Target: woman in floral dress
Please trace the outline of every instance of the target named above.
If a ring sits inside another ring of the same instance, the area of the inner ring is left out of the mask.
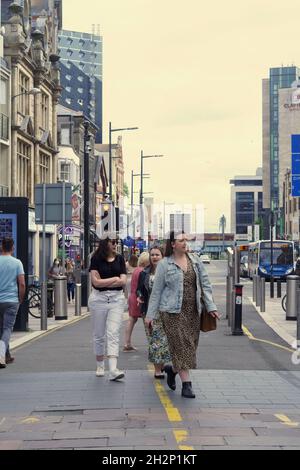
[[[170,362],[171,359],[167,339],[165,334],[160,316],[158,316],[152,324],[150,329],[145,323],[145,329],[149,345],[149,362],[153,364],[155,369],[155,373],[154,375],[155,379],[164,379],[163,369],[166,363]],[[154,246],[150,251],[150,266],[143,271],[140,275],[137,291],[138,302],[140,303],[143,316],[147,314],[149,301],[154,282],[156,269],[158,264],[163,258],[164,254],[162,248]]]

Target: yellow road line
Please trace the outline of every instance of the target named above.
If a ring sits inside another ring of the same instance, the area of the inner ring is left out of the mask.
[[[266,340],[255,338],[249,330],[244,326],[242,328],[245,334],[248,336],[250,340],[260,342],[276,347],[285,351],[288,352],[294,353],[295,351],[296,350],[286,347],[285,347],[276,343]]]
[[[281,421],[284,424],[291,427],[298,427],[299,425],[299,423],[298,422],[294,422],[289,419],[286,415],[276,414],[275,417]]]
[[[40,419],[35,417],[28,417],[24,419],[21,422],[21,424],[36,424],[40,422]]]
[[[182,418],[178,409],[174,406],[161,382],[155,382],[155,389],[157,393],[161,403],[163,406],[167,415],[169,421],[173,423],[182,423]],[[194,450],[194,448],[186,445],[181,445],[188,440],[188,431],[183,429],[178,430],[174,430],[173,433],[180,450]],[[149,372],[153,373],[154,369],[150,364],[148,367]]]

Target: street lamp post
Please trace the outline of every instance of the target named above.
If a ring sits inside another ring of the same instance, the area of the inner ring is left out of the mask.
[[[90,124],[87,120],[83,123],[84,127],[84,236],[83,259],[83,270],[81,274],[82,294],[82,306],[86,307],[88,304],[88,298],[89,294],[88,289],[88,277],[90,246],[90,220],[89,187],[89,161],[90,155],[88,147],[88,143],[90,139],[89,128]]]
[[[142,237],[143,239],[144,231],[144,226],[143,221],[144,223],[143,204],[143,190],[144,170],[144,159],[155,158],[162,158],[165,156],[163,155],[144,155],[143,151],[141,151],[141,175],[140,173],[141,179],[140,198],[140,235],[142,235],[141,239]]]

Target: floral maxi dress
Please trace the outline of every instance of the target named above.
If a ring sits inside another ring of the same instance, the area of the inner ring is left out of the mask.
[[[196,352],[198,347],[200,332],[200,316],[197,309],[196,292],[197,292],[196,283],[196,275],[189,257],[188,259],[188,268],[184,275],[184,279],[183,300],[181,312],[178,314],[169,313],[165,312],[161,313],[162,322],[168,341],[173,366],[176,371],[183,370],[197,369]]]

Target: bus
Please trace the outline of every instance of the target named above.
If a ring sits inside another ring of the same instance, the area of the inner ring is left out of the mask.
[[[275,240],[273,243],[273,278],[275,279],[286,280],[286,277],[294,273],[296,261],[296,255],[295,244],[291,241]],[[270,280],[271,276],[271,240],[259,241],[249,244],[248,261],[249,276],[251,280],[255,274],[265,278],[266,280]]]

